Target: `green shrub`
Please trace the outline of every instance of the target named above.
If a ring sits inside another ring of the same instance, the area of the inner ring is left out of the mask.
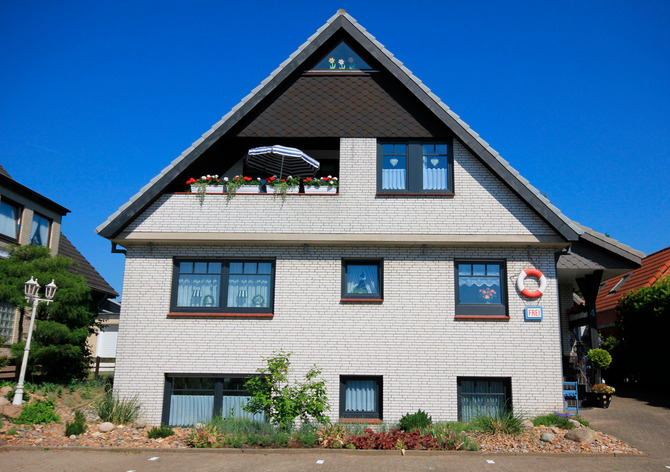
[[[78,408],[75,412],[75,417],[73,423],[66,422],[65,427],[65,436],[78,435],[82,435],[87,429],[85,416]]]
[[[138,399],[135,397],[121,400],[116,397],[110,389],[101,399],[96,402],[95,406],[98,414],[103,422],[110,422],[114,424],[126,424],[131,423],[138,417],[141,406]]]
[[[542,425],[547,426],[555,426],[559,427],[563,429],[572,429],[576,427],[569,421],[569,418],[555,413],[539,416],[533,419],[532,422],[534,426],[538,426]]]
[[[287,447],[291,439],[291,434],[285,431],[279,431],[275,433],[274,438],[274,443],[276,447]]]
[[[576,416],[573,418],[584,426],[587,427],[591,426],[590,425],[590,423],[585,419],[580,416]]]
[[[317,443],[319,439],[316,428],[308,423],[303,423],[300,429],[296,432],[294,434],[295,439],[300,442],[303,447],[308,448],[314,447]]]
[[[609,352],[604,349],[590,349],[586,356],[593,365],[599,368],[603,369],[607,369],[612,362],[612,358]]]
[[[416,430],[421,430],[431,425],[432,423],[432,418],[425,412],[420,409],[415,413],[411,414],[408,413],[401,417],[399,423],[399,427],[402,431],[409,432]]]
[[[55,405],[53,400],[49,399],[42,401],[34,401],[24,406],[23,410],[20,415],[16,418],[15,422],[18,424],[54,423],[60,422],[60,418],[55,411]]]
[[[5,434],[7,435],[5,436],[13,436],[17,435],[17,431],[16,427],[12,426]]]
[[[506,434],[519,434],[523,429],[521,425],[523,417],[510,410],[502,415],[492,416],[478,416],[472,420],[472,424],[476,429],[489,434],[505,433]]]
[[[160,427],[154,427],[149,430],[147,434],[148,438],[151,439],[166,438],[170,436],[174,435],[174,430],[168,426],[161,423]]]

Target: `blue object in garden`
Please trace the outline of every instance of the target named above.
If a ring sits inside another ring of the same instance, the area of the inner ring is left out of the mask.
[[[577,382],[563,382],[563,393],[564,411],[569,413],[573,411],[575,416],[579,415],[579,405],[578,390],[578,386]]]

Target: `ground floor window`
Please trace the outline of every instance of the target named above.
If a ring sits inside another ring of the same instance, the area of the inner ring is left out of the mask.
[[[351,418],[382,419],[382,376],[340,376],[340,418]]]
[[[501,416],[510,409],[512,405],[511,398],[511,378],[475,377],[459,377],[457,381],[458,383],[458,417],[459,421],[469,422],[474,418],[478,416]]]
[[[234,417],[241,417],[259,421],[265,421],[265,414],[259,414],[253,415],[244,411],[242,407],[251,398],[243,385],[250,376],[244,375],[204,376],[179,374],[179,375],[166,375],[164,403],[162,421],[166,424],[173,426],[190,426],[208,421],[220,414],[223,418]]]
[[[0,302],[0,344],[10,344],[12,341],[14,326],[16,311],[16,307],[11,304],[3,302]]]

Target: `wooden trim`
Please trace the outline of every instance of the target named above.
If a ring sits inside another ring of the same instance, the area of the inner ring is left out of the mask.
[[[183,317],[187,318],[191,317],[198,318],[266,318],[270,319],[274,317],[274,313],[202,313],[180,312],[172,312],[165,315],[169,318]]]
[[[340,303],[383,303],[384,299],[350,299],[344,298],[340,300]]]
[[[509,321],[511,317],[507,316],[497,316],[475,315],[455,315],[454,318],[456,320],[476,320],[480,321],[484,320],[484,321],[488,320],[493,321]]]

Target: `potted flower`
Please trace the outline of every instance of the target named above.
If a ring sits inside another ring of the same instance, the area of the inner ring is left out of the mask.
[[[591,387],[591,391],[594,395],[596,405],[602,408],[608,408],[611,401],[612,395],[615,391],[615,388],[602,383],[596,384]]]
[[[295,194],[299,193],[300,177],[295,177],[289,176],[284,179],[279,179],[275,176],[266,178],[266,186],[268,194],[272,188],[274,195],[281,195],[284,200],[287,193]]]
[[[224,189],[224,183],[220,180],[218,175],[207,175],[202,177],[199,179],[191,178],[185,182],[190,186],[190,191],[199,195],[201,201],[203,201],[206,193],[223,193]]]
[[[226,182],[228,195],[228,199],[233,198],[236,193],[260,193],[260,187],[262,183],[260,176],[255,179],[247,176],[240,176],[238,175]]]
[[[306,194],[335,194],[338,192],[339,182],[337,177],[327,176],[329,177],[313,178],[309,178],[303,179],[303,182]]]

